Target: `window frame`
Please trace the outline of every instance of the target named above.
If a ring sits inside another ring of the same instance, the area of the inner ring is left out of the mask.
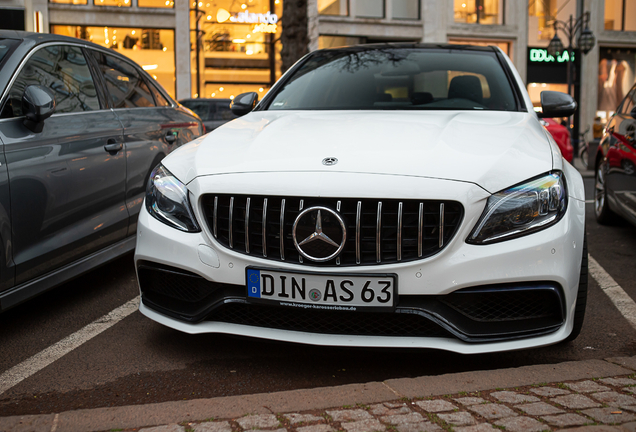
[[[54,112],[51,117],[55,116],[74,115],[81,115],[87,113],[94,113],[110,109],[107,103],[108,99],[103,98],[104,92],[101,80],[95,74],[90,65],[90,59],[85,50],[85,45],[77,43],[61,41],[50,41],[34,46],[21,60],[19,65],[15,70],[3,93],[0,98],[0,114],[1,114],[8,99],[11,90],[15,82],[27,63],[36,52],[47,47],[60,45],[63,46],[72,46],[80,49],[86,59],[87,65],[97,91],[97,95],[100,106],[100,109],[96,110],[66,113]],[[23,115],[5,118],[0,118],[0,122],[13,120],[26,117]]]

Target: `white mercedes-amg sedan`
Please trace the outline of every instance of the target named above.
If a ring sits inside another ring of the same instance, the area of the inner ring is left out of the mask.
[[[221,333],[317,345],[383,347],[423,347],[466,353],[483,353],[537,347],[574,339],[581,330],[586,305],[587,279],[583,181],[578,172],[563,159],[552,137],[540,124],[539,117],[571,116],[577,105],[569,95],[553,92],[542,93],[542,112],[537,114],[518,74],[508,57],[496,47],[405,45],[371,45],[315,51],[295,64],[259,103],[256,92],[236,96],[231,109],[241,117],[171,153],[151,174],[139,222],[135,260],[141,294],[140,312],[159,323],[187,333]]]

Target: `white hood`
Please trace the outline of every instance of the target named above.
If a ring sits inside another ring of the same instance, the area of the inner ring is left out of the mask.
[[[164,160],[164,165],[185,184],[197,177],[232,173],[301,172],[340,172],[425,177],[475,183],[492,193],[553,169],[551,147],[544,131],[532,113],[484,111],[257,111],[228,123],[209,134],[177,150]],[[323,166],[322,160],[328,157],[338,158],[337,165]]]

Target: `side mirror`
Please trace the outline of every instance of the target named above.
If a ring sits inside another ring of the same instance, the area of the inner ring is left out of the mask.
[[[258,94],[255,92],[247,92],[249,93],[244,93],[237,96],[233,99],[230,105],[230,108],[233,113],[238,116],[242,116],[248,113],[253,110],[257,103],[258,99]]]
[[[538,113],[539,118],[568,117],[574,113],[577,107],[576,101],[569,95],[564,93],[553,91],[542,91],[540,95],[541,99],[542,113]]]
[[[26,118],[23,123],[26,128],[35,133],[43,132],[44,121],[54,113],[56,105],[54,94],[48,89],[40,85],[30,85],[25,90],[22,97],[22,111]]]

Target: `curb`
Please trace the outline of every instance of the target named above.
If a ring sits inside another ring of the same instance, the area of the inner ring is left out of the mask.
[[[636,356],[593,360],[578,361],[547,365],[535,365],[516,368],[458,373],[412,378],[392,379],[380,382],[258,394],[118,407],[77,410],[53,414],[0,417],[0,431],[23,432],[29,431],[56,432],[66,431],[75,432],[101,431],[115,429],[126,429],[165,424],[170,424],[214,418],[234,418],[249,414],[266,414],[316,410],[348,405],[379,403],[403,398],[422,397],[532,385],[540,383],[557,382],[633,374],[636,369]]]

